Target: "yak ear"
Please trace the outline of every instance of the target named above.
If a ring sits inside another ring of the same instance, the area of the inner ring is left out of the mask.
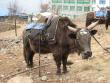
[[[97,32],[97,30],[91,30],[90,33],[92,36],[96,34]]]
[[[69,36],[70,38],[75,39],[76,39],[76,33],[74,32],[72,33],[70,33]]]

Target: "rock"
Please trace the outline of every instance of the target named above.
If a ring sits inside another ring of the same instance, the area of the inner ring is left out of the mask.
[[[1,62],[2,62],[1,58],[0,61]]]
[[[1,78],[4,78],[6,76],[2,74],[3,75],[0,75]]]
[[[42,76],[41,79],[42,81],[46,81],[47,80],[47,76]]]
[[[20,68],[16,68],[16,72],[17,70],[18,72],[22,70]]]
[[[59,78],[60,81],[63,81],[63,78]]]
[[[26,67],[25,70],[29,70],[30,69]]]
[[[69,80],[71,77],[70,76],[66,76],[65,80]]]
[[[44,58],[48,58],[46,55]]]
[[[98,78],[99,83],[100,82],[105,80],[105,78],[106,77],[102,76]]]
[[[22,40],[19,39],[15,40],[15,43],[20,43],[20,41]]]
[[[4,48],[3,47],[0,51],[4,54],[6,54],[6,49]]]
[[[22,61],[23,64],[25,64],[25,61]]]
[[[66,67],[69,69],[67,70],[71,70],[71,66]]]
[[[9,82],[6,83],[33,83],[33,81],[30,77],[26,76],[17,76],[15,77],[14,77],[7,81]]]
[[[47,74],[51,74],[51,72],[47,72]]]

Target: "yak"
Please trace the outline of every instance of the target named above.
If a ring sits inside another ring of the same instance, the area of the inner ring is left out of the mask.
[[[63,66],[63,73],[67,73],[67,63],[68,55],[71,53],[77,52],[78,54],[82,56],[83,59],[87,59],[92,56],[91,45],[91,36],[95,35],[97,31],[98,30],[93,30],[93,26],[94,27],[99,23],[97,22],[96,22],[90,25],[86,28],[77,28],[76,24],[72,23],[72,21],[67,17],[58,17],[59,21],[58,19],[56,26],[51,26],[50,24],[50,26],[47,30],[48,32],[48,29],[53,27],[56,28],[55,31],[54,35],[55,37],[55,42],[53,43],[48,43],[51,42],[45,39],[44,41],[43,38],[40,42],[40,46],[39,43],[39,38],[35,38],[37,37],[31,39],[30,37],[26,35],[30,31],[32,30],[24,30],[23,33],[23,43],[24,57],[28,68],[29,67],[33,67],[33,57],[35,53],[39,53],[39,49],[40,49],[40,53],[44,53],[44,54],[48,53],[52,53],[54,58],[54,60],[56,63],[57,69],[56,73],[59,74],[61,74],[62,73],[61,68],[61,63]]]
[[[93,22],[99,20],[99,24],[105,24],[106,30],[108,29],[108,25],[110,25],[110,9],[107,9],[107,16],[105,17],[97,17],[95,16],[95,12],[88,12],[86,18],[86,28],[88,26]]]

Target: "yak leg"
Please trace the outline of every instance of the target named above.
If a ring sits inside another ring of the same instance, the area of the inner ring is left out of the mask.
[[[57,67],[57,72],[56,72],[59,76],[61,73],[61,59],[60,55],[54,54],[53,57],[54,55],[54,59],[56,63]]]
[[[105,25],[107,31],[108,29],[109,22],[108,18],[105,20]]]
[[[34,53],[32,51],[29,56],[29,64],[30,62],[29,67],[33,67],[33,59]]]
[[[67,73],[67,69],[66,64],[67,66],[67,60],[69,52],[70,51],[66,48],[68,47],[63,47],[67,49],[63,49],[63,51],[62,55],[63,53],[62,57],[63,69],[63,73]]]
[[[29,67],[33,67],[33,60],[34,52],[29,49],[24,49],[24,57],[28,68]]]
[[[106,24],[106,30],[108,30],[108,24]]]
[[[67,73],[67,69],[66,64],[67,66],[67,61],[68,55],[66,55],[62,57],[63,67],[63,73]]]

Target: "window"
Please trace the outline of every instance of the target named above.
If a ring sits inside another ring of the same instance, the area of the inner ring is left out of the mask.
[[[63,6],[63,10],[68,10],[68,6]]]
[[[55,9],[57,7],[54,5],[52,5],[52,8]]]
[[[84,7],[84,11],[86,12],[90,11],[90,7]]]
[[[92,8],[92,12],[93,11],[96,9]]]
[[[85,4],[87,4],[91,3],[91,0],[83,0],[84,5]]]
[[[99,4],[105,4],[105,0],[99,0]]]
[[[69,3],[69,0],[64,0],[64,3]]]
[[[88,0],[77,0],[77,3],[80,4],[88,4],[92,1]]]
[[[77,6],[77,11],[82,11],[82,7],[81,6]]]
[[[71,4],[72,3],[75,3],[75,0],[69,0]]]
[[[77,3],[82,3],[84,1],[80,0],[77,0]]]
[[[63,1],[61,0],[57,0],[58,3],[61,3]]]
[[[53,3],[56,3],[58,1],[56,0],[52,0]]]
[[[65,16],[65,14],[62,14],[62,16]]]
[[[90,0],[82,0],[85,2],[90,2]]]
[[[59,10],[62,10],[62,6],[60,4],[58,7]]]
[[[73,11],[75,11],[75,6],[70,6],[70,10]]]
[[[92,4],[95,4],[96,2],[96,0],[92,0]]]
[[[74,18],[78,17],[76,16],[78,15],[74,15]]]

